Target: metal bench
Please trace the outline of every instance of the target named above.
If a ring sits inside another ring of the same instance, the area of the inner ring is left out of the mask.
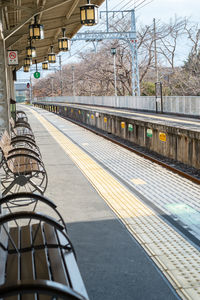
[[[41,154],[39,148],[36,144],[36,142],[28,138],[26,138],[22,136],[17,137],[13,139],[11,139],[7,131],[5,130],[0,140],[0,146],[2,150],[5,149],[3,150],[9,151],[9,153],[17,151],[15,150],[20,148],[24,149],[28,149],[32,151],[37,155],[41,157]]]
[[[41,203],[46,205],[55,211],[56,207],[55,204],[46,198],[39,195],[34,195],[22,193],[20,194],[7,196],[0,199],[0,204],[3,212],[0,218],[0,296],[4,299],[9,296],[12,296],[12,300],[17,300],[20,294],[22,300],[39,299],[56,299],[60,298],[67,299],[89,299],[86,291],[76,262],[75,253],[71,242],[67,234],[64,222],[60,214],[56,212],[57,219],[36,212],[36,204]],[[23,211],[15,211],[13,213],[13,206],[16,210],[20,201],[26,201],[34,205],[34,211],[24,211],[27,207],[23,207]]]
[[[28,118],[25,112],[20,110],[19,110],[17,111],[16,112],[16,122],[26,122],[27,123],[28,122]]]
[[[0,144],[2,152],[1,166],[3,167],[4,172],[1,176],[1,182],[3,189],[2,194],[5,195],[9,192],[10,193],[14,193],[22,191],[31,192],[38,192],[42,194],[45,192],[47,185],[47,176],[45,168],[39,153],[32,149],[24,147],[13,148],[10,144],[6,144],[5,140],[0,140]]]
[[[19,136],[19,135],[22,136],[26,136],[30,137],[34,139],[34,135],[32,130],[29,124],[25,122],[16,122],[16,124],[13,118],[10,118],[11,131],[11,135],[12,137]]]

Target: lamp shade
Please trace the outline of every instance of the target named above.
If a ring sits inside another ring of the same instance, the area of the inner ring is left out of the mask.
[[[24,60],[24,66],[26,66],[30,67],[32,64],[32,59],[30,57],[26,57]]]
[[[37,17],[36,15],[34,22],[34,24],[29,25],[29,35],[30,39],[36,39],[34,40],[44,39],[44,29],[43,25],[37,23]]]
[[[80,7],[80,15],[81,23],[82,25],[91,26],[96,25],[98,22],[98,6],[90,3],[90,0],[88,0],[88,4],[85,5]]]
[[[45,57],[45,60],[42,64],[42,69],[44,70],[48,70],[48,60],[47,62]]]
[[[65,35],[65,28],[62,28],[62,32],[63,34],[62,38],[59,38],[58,41],[58,45],[59,51],[69,51],[71,46],[71,42]]]
[[[111,53],[112,55],[116,55],[116,48],[111,48]]]
[[[32,58],[36,57],[36,48],[30,45],[31,46],[26,47],[26,53],[27,57],[34,57]]]
[[[23,69],[24,72],[29,72],[30,68],[30,67],[26,65],[26,67],[24,64]]]
[[[56,55],[53,51],[53,46],[51,46],[51,51],[52,52],[48,53],[48,62],[51,63],[56,63]]]

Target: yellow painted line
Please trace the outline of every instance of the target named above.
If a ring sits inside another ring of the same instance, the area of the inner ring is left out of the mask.
[[[74,162],[80,169],[101,196],[107,203],[122,221],[130,232],[141,245],[171,283],[179,295],[183,299],[200,300],[200,252],[188,242],[178,233],[138,199],[124,186],[120,183],[110,174],[106,171],[97,163],[93,160],[82,150],[72,142],[62,133],[36,112],[32,111],[33,113]]]
[[[181,122],[187,124],[191,124],[198,125],[199,127],[199,122],[197,122],[190,120],[186,120],[173,118],[169,118],[161,116],[157,116],[144,114],[136,112],[132,113],[134,112],[128,112],[130,111],[123,112],[125,111],[118,109],[120,110],[117,110],[109,108],[104,108],[104,110],[106,110],[110,112],[116,112],[120,113],[119,112],[123,114],[127,114],[140,116],[148,118],[159,119],[167,121]],[[96,107],[90,106],[91,108],[95,108],[95,110],[99,110],[100,112],[100,108]],[[81,106],[84,107],[84,106],[85,105]],[[88,105],[87,108],[88,110]],[[76,106],[75,104],[74,106]],[[78,107],[80,107],[79,105]]]

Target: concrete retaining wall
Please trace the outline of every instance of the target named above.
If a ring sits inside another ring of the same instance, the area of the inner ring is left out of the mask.
[[[145,121],[135,120],[95,111],[95,109],[82,109],[70,107],[70,105],[64,106],[49,106],[42,104],[40,106],[49,110],[56,112],[62,116],[66,117],[105,131],[129,141],[133,142],[148,149],[167,157],[196,168],[200,168],[200,157],[199,153],[200,145],[200,132],[177,128],[170,126],[162,125]]]

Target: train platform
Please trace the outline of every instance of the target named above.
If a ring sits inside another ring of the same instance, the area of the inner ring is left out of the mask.
[[[175,115],[158,114],[151,112],[137,111],[118,108],[105,107],[67,103],[51,102],[34,102],[35,106],[54,112],[66,118],[97,131],[110,135],[113,139],[117,138],[121,139],[122,143],[133,144],[143,148],[143,150],[149,152],[149,155],[159,155],[161,160],[164,158],[171,160],[171,164],[180,163],[193,168],[194,174],[200,167],[200,158],[199,154],[200,136],[200,124],[199,119],[192,118]]]
[[[52,113],[39,108],[23,106],[22,109],[26,111],[41,151],[49,179],[48,186],[45,195],[54,201],[64,216],[71,238],[76,250],[79,265],[90,299],[153,299],[200,299],[200,255],[199,251],[200,233],[200,191],[199,186],[151,162],[76,125]]]
[[[74,107],[75,108],[88,110],[88,109],[101,113],[118,116],[118,117],[131,119],[139,121],[143,121],[160,125],[168,126],[176,128],[190,130],[199,132],[200,130],[200,122],[199,118],[191,117],[188,116],[163,113],[158,113],[145,111],[141,111],[119,108],[115,108],[103,106],[96,106],[88,105],[80,104],[82,105],[77,104],[69,103],[71,104],[63,103],[57,103],[52,101],[51,104],[49,101],[49,104],[63,106],[70,105],[70,107]]]

